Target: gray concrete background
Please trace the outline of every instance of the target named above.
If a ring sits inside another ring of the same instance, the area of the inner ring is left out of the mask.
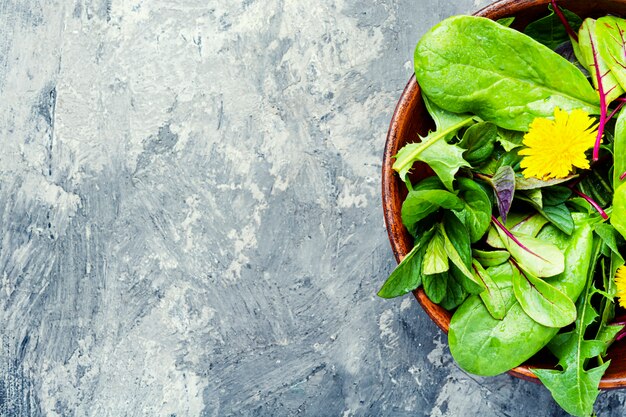
[[[473,12],[487,3],[480,0],[321,0],[314,2],[291,0],[80,0],[74,1],[0,0],[0,334],[0,415],[5,416],[532,416],[563,416],[544,388],[509,377],[481,378],[464,374],[451,360],[444,337],[410,297],[391,301],[379,300],[374,294],[394,266],[383,223],[379,190],[382,149],[392,110],[412,70],[413,44],[432,25],[448,15]],[[601,416],[623,416],[626,396],[621,391],[601,395]]]

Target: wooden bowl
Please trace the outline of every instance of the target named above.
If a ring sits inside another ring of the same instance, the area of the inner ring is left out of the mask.
[[[382,176],[382,199],[385,221],[393,252],[398,263],[412,249],[413,239],[404,227],[401,220],[401,205],[407,193],[405,186],[392,169],[393,157],[404,144],[417,141],[417,134],[424,136],[435,127],[422,101],[419,87],[413,75],[404,90],[393,115],[387,137],[383,159]],[[547,14],[549,0],[500,0],[475,13],[475,15],[494,19],[515,16],[513,27],[518,30],[522,29],[530,22]],[[583,17],[600,17],[607,14],[626,16],[626,0],[567,0],[565,7]],[[613,344],[608,353],[611,363],[599,385],[603,389],[626,387],[626,338]],[[414,294],[418,301],[437,326],[447,333],[451,317],[451,313],[430,301],[420,287]],[[509,371],[510,375],[535,382],[540,382],[529,369],[533,368],[551,368],[555,366],[554,359],[548,355],[540,353],[521,365]],[[425,164],[419,163],[413,169],[414,180],[418,180],[432,175],[432,171]]]

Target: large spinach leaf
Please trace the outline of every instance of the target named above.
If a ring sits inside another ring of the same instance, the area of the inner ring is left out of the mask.
[[[442,21],[422,37],[415,50],[415,71],[418,82],[429,99],[444,109],[458,113],[469,112],[506,129],[526,131],[530,123],[537,117],[552,117],[556,106],[566,110],[581,109],[594,114],[599,113],[598,97],[580,70],[561,56],[525,35],[485,18],[466,16],[455,16]]]

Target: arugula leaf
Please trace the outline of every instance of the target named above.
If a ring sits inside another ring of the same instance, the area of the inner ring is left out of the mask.
[[[498,136],[498,129],[494,124],[487,122],[482,122],[471,126],[464,132],[462,139],[459,143],[459,147],[466,149],[462,157],[471,165],[476,165],[482,163],[490,157],[494,149],[494,144]]]
[[[430,133],[418,143],[409,143],[399,150],[392,168],[399,173],[401,179],[404,181],[413,164],[417,161],[422,161],[430,166],[441,180],[448,190],[453,191],[452,183],[455,175],[459,168],[465,166],[469,166],[466,161],[462,158],[463,149],[455,145],[448,144],[445,140],[450,134],[454,134],[463,127],[473,123],[473,116],[470,116],[443,130],[439,130]]]
[[[488,195],[482,187],[474,181],[468,178],[458,178],[459,193],[458,196],[463,202],[465,208],[457,213],[469,231],[472,244],[481,239],[488,229],[490,224],[492,211],[492,205]]]
[[[432,275],[447,272],[449,268],[448,259],[444,245],[444,239],[439,230],[432,236],[427,246],[422,264],[422,271],[423,275]]]
[[[455,113],[445,110],[431,102],[426,95],[422,94],[422,98],[429,114],[435,123],[436,129],[438,131],[442,131],[461,123],[465,123],[466,119],[474,117],[469,114],[461,114]],[[457,132],[453,130],[443,139],[447,141]]]
[[[550,14],[529,24],[525,29],[524,33],[539,42],[554,50],[563,43],[569,41],[569,36],[563,25],[558,17],[555,13],[552,5],[549,5]],[[582,19],[574,13],[565,9],[561,9],[568,22],[573,30],[577,31],[582,23]]]
[[[510,209],[514,197],[515,187],[515,173],[511,166],[503,166],[498,169],[493,177],[492,177],[490,182],[494,189],[500,216],[506,223],[506,217]]]
[[[584,76],[575,66],[551,50],[523,34],[485,18],[469,16],[454,16],[441,22],[420,39],[415,51],[415,72],[418,83],[430,100],[442,108],[456,113],[469,112],[506,129],[521,131],[527,131],[529,124],[537,117],[552,117],[556,105],[566,111],[581,109],[593,114],[599,114],[597,95]]]
[[[516,148],[521,147],[523,144],[524,132],[514,131],[498,128],[498,135],[497,140],[506,152],[509,152]]]
[[[406,255],[385,282],[379,291],[378,296],[385,298],[391,298],[403,295],[419,287],[422,282],[422,263],[425,250],[427,244],[430,240],[434,232],[434,227],[430,230],[423,234],[415,244],[411,251]]]
[[[401,216],[403,223],[408,230],[412,230],[419,221],[441,208],[456,210],[461,210],[465,207],[465,203],[454,194],[443,190],[420,190],[416,191],[410,191],[402,205],[401,212]]]
[[[545,326],[549,327],[560,328],[571,324],[576,318],[576,308],[573,302],[568,296],[545,281],[538,278],[514,263],[513,266],[513,287],[515,296],[522,308],[532,319]]]
[[[577,315],[575,329],[569,332],[558,335],[548,346],[554,355],[559,359],[558,363],[562,370],[534,369],[533,372],[550,391],[556,402],[567,412],[575,416],[588,417],[593,411],[593,405],[599,393],[598,387],[602,376],[609,365],[610,361],[593,368],[585,369],[587,360],[599,355],[606,350],[605,342],[598,340],[585,340],[585,333],[587,329],[596,319],[598,315],[591,303],[591,297],[594,292],[593,281],[593,276],[600,246],[597,242],[594,246],[594,254],[585,289],[577,304]]]

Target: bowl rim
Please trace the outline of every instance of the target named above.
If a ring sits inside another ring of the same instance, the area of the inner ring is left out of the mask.
[[[400,236],[404,232],[404,227],[400,220],[393,214],[400,212],[402,201],[397,197],[398,187],[392,167],[396,151],[394,144],[399,133],[399,120],[407,115],[407,110],[414,100],[421,100],[420,88],[413,72],[403,91],[393,113],[385,142],[382,167],[382,200],[384,220],[389,240],[395,259],[399,263],[410,250]],[[513,14],[531,5],[549,4],[551,0],[498,0],[473,13],[473,15],[495,19]],[[431,319],[444,333],[448,333],[450,318],[451,314],[435,303],[431,302],[421,287],[413,291],[413,294],[423,309]],[[533,366],[522,364],[506,372],[515,377],[537,383],[541,383],[532,371]],[[600,383],[599,388],[605,390],[626,387],[626,375],[620,378],[603,376]]]

